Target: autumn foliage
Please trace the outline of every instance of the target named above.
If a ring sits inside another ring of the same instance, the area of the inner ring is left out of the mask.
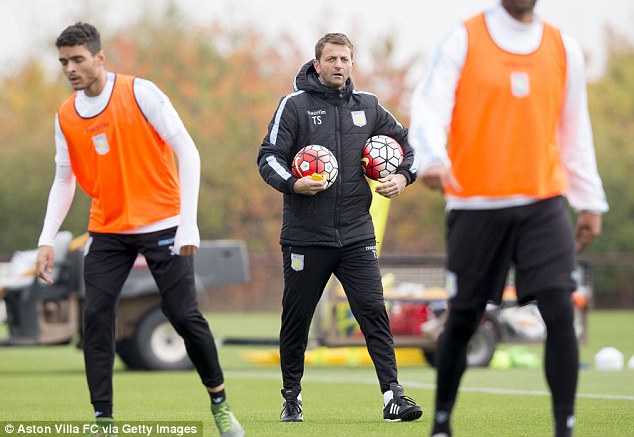
[[[171,99],[198,147],[202,161],[202,181],[199,206],[199,225],[203,239],[240,239],[246,241],[252,258],[266,260],[256,266],[256,277],[279,276],[280,252],[278,242],[282,202],[281,195],[263,182],[259,175],[256,162],[257,152],[280,98],[291,92],[294,76],[302,64],[314,55],[300,51],[291,34],[273,40],[264,38],[255,27],[237,30],[226,28],[217,23],[194,27],[185,22],[174,8],[164,15],[156,19],[145,18],[114,35],[101,29],[108,70],[139,76],[155,82]],[[20,72],[2,79],[0,95],[0,254],[6,259],[13,251],[35,247],[43,220],[48,193],[54,172],[53,116],[60,103],[71,91],[63,76],[46,74],[36,58],[26,62]],[[613,213],[630,222],[623,239],[606,226],[605,234],[595,248],[634,252],[634,232],[631,225],[631,212],[634,201],[623,180],[610,173],[610,167],[618,171],[618,177],[627,177],[633,164],[631,97],[634,93],[632,82],[632,46],[622,46],[614,54],[607,78],[592,86],[590,99],[598,104],[592,115],[598,136],[597,153]],[[383,253],[405,255],[442,252],[444,245],[444,203],[440,195],[428,191],[417,182],[393,202],[383,246]],[[370,58],[357,59],[353,77],[357,88],[375,93],[383,105],[407,125],[412,79],[408,74],[425,59],[396,59],[394,42],[388,37],[372,46]],[[75,202],[63,228],[79,234],[85,231],[89,201],[78,188]],[[611,198],[611,190],[622,194],[622,199]],[[618,157],[609,148],[613,146],[621,150]],[[352,41],[359,47],[366,41]]]

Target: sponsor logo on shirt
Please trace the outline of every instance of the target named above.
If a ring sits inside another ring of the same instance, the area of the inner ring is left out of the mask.
[[[326,115],[326,111],[324,110],[314,110],[316,111],[307,110],[307,114],[312,121],[314,125],[321,125],[322,123],[322,118],[321,120],[322,115]]]
[[[111,123],[107,122],[102,122],[94,126],[92,126],[86,129],[86,133],[94,133],[98,131],[102,131],[109,127]]]

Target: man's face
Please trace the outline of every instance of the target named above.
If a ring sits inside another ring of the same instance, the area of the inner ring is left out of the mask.
[[[350,48],[345,45],[326,43],[323,49],[320,59],[313,61],[313,65],[321,80],[327,86],[333,88],[340,89],[344,88],[347,80],[350,76],[353,64]]]
[[[63,71],[74,90],[84,90],[88,96],[93,96],[98,95],[101,91],[98,80],[102,74],[105,57],[102,50],[93,55],[84,44],[77,46],[65,46],[59,48],[59,60]]]

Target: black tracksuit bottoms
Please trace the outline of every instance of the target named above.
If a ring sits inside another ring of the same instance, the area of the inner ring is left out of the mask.
[[[303,246],[282,246],[285,285],[283,294],[280,339],[280,350],[281,366],[284,390],[290,391],[296,396],[301,390],[301,381],[304,371],[304,361],[311,322],[318,303],[332,273],[341,282],[349,302],[353,314],[359,324],[366,341],[368,351],[373,362],[382,392],[389,391],[391,383],[397,383],[397,368],[394,350],[394,345],[383,295],[381,276],[375,242],[369,241],[341,247]]]
[[[84,353],[85,367],[91,401],[96,411],[112,412],[113,391],[112,384],[115,349],[115,322],[117,305],[123,285],[139,253],[144,256],[158,287],[161,297],[161,309],[179,334],[183,337],[188,354],[198,372],[203,384],[208,387],[217,387],[223,383],[223,377],[214,340],[207,322],[199,311],[196,296],[193,265],[193,257],[172,255],[170,248],[173,244],[176,228],[143,234],[108,234],[91,232],[85,251],[84,264],[85,296],[84,319]]]

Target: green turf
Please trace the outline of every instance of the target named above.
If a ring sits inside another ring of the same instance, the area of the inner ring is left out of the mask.
[[[278,366],[258,366],[242,359],[242,353],[254,348],[226,346],[219,349],[226,379],[229,402],[250,436],[428,436],[436,373],[426,365],[402,366],[398,375],[407,392],[424,408],[423,418],[413,423],[383,423],[381,413],[381,397],[372,367],[307,367],[303,385],[305,423],[278,423],[282,400],[280,393],[280,374]],[[89,421],[91,416],[81,351],[72,346],[20,347],[0,348],[0,421]],[[472,437],[487,436],[551,436],[550,400],[541,369],[469,369],[463,379],[453,421],[455,435]],[[593,369],[593,355],[603,346],[614,346],[624,352],[627,360],[634,354],[634,311],[592,311],[590,317],[590,338],[586,345],[581,346],[581,360],[589,367],[581,371],[578,391],[576,436],[634,436],[634,370],[600,372]],[[118,360],[115,366],[115,413],[119,421],[205,421],[205,435],[218,435],[210,423],[207,394],[201,389],[196,372],[127,372]],[[216,337],[239,336],[275,337],[279,328],[279,314],[210,314],[208,318]],[[541,354],[541,345],[532,345],[528,350]],[[266,351],[271,347],[260,347],[255,350]],[[0,427],[0,436],[8,435]]]

